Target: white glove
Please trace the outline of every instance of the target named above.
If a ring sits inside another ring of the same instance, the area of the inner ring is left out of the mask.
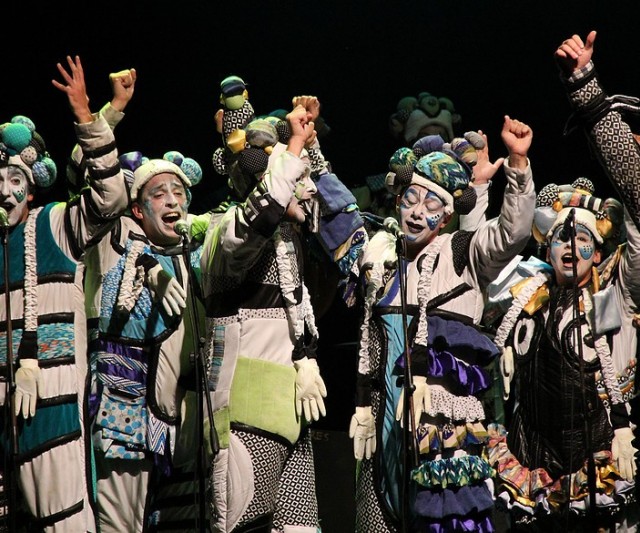
[[[429,388],[427,384],[427,378],[424,376],[413,376],[413,384],[415,387],[412,397],[415,420],[415,427],[418,426],[422,414],[429,411],[431,407],[431,398]],[[402,428],[403,426],[404,390],[404,388],[401,392],[396,412],[396,420],[400,422]]]
[[[296,393],[296,412],[299,418],[304,413],[305,419],[310,422],[319,420],[320,415],[325,416],[326,411],[323,399],[327,394],[326,387],[320,373],[316,360],[305,357],[293,363],[297,372],[295,389]]]
[[[20,365],[15,374],[16,391],[15,392],[15,415],[18,416],[21,410],[23,418],[27,419],[35,415],[38,392],[43,386],[42,374],[38,364],[37,359],[21,359]]]
[[[636,472],[635,453],[638,451],[632,445],[632,441],[634,437],[631,427],[622,427],[614,430],[614,437],[612,443],[612,457],[623,478],[630,481],[634,479]]]
[[[150,291],[155,301],[157,302],[161,301],[164,309],[169,316],[177,316],[181,315],[182,311],[186,306],[186,292],[177,279],[163,269],[162,265],[158,264],[147,271],[147,282]]]
[[[500,363],[500,371],[502,376],[504,389],[503,398],[505,401],[509,398],[510,392],[510,384],[513,378],[515,368],[514,367],[513,349],[510,346],[505,348],[500,358],[499,365]]]
[[[372,414],[371,406],[357,407],[355,413],[351,418],[349,430],[349,437],[353,439],[354,453],[356,460],[362,460],[363,458],[370,459],[376,451],[376,435],[375,420]]]

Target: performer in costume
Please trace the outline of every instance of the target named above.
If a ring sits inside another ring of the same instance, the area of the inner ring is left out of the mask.
[[[481,318],[483,306],[482,290],[528,241],[535,196],[527,153],[533,136],[529,126],[506,117],[501,135],[510,153],[504,165],[508,182],[499,218],[479,223],[477,230],[438,234],[453,212],[469,213],[474,205],[475,191],[467,186],[473,174],[469,165],[478,157],[477,171],[494,173],[503,161],[490,164],[486,145],[477,152],[467,139],[458,139],[444,147],[440,136],[421,138],[412,149],[402,148],[392,158],[388,184],[397,195],[401,229],[406,236],[407,258],[397,258],[395,236],[380,231],[370,241],[360,261],[365,289],[365,304],[359,354],[357,407],[349,428],[358,465],[356,497],[357,501],[356,531],[361,532],[394,532],[402,530],[402,419],[401,382],[404,347],[397,266],[398,261],[407,274],[407,298],[413,339],[411,352],[415,391],[413,397],[421,463],[411,472],[410,523],[404,525],[408,531],[494,531],[490,518],[493,502],[489,487],[492,471],[481,455],[487,435],[482,424],[485,415],[477,395],[490,386],[482,367],[498,353],[494,345],[475,328]]]
[[[548,243],[547,261],[552,266],[512,287],[513,303],[496,333],[496,342],[505,348],[502,363],[506,389],[513,388],[517,405],[506,439],[502,428],[493,428],[490,456],[499,473],[498,490],[516,522],[533,522],[550,530],[583,530],[591,525],[592,515],[584,519],[589,499],[587,457],[592,453],[595,460],[597,521],[607,528],[626,521],[625,507],[633,493],[636,465],[629,402],[635,394],[637,332],[632,323],[640,298],[638,263],[640,210],[638,186],[640,171],[640,152],[632,134],[616,109],[628,109],[627,103],[605,98],[591,61],[595,31],[583,42],[577,35],[564,42],[556,52],[571,101],[611,179],[624,201],[624,222],[627,244],[618,248],[596,269],[610,241],[616,244],[623,219],[622,207],[616,200],[595,198],[593,185],[582,177],[570,186],[549,185],[540,192],[533,232]],[[572,253],[566,219],[575,216],[576,250]],[[573,261],[577,270],[579,319],[575,319]],[[585,374],[580,373],[579,335]],[[585,418],[590,431],[587,439]]]
[[[184,262],[180,236],[175,230],[175,224],[187,218],[187,189],[201,179],[201,169],[195,161],[175,151],[164,155],[163,159],[145,159],[139,151],[125,154],[119,158],[126,173],[132,175],[130,216],[122,216],[110,233],[86,255],[86,286],[89,326],[92,334],[89,349],[93,378],[90,411],[93,418],[92,436],[97,468],[97,499],[100,531],[142,531],[149,511],[148,502],[152,474],[171,474],[185,388],[183,380],[192,372],[189,354],[195,352],[190,326],[190,315],[186,312],[188,267],[199,273],[200,245],[194,242],[188,265]],[[195,529],[195,523],[182,523],[182,529]]]
[[[309,119],[316,117],[320,105],[314,97],[294,98],[295,109],[289,115],[290,128],[277,119],[254,120],[242,81],[234,77],[222,82],[225,110],[218,120],[226,141],[226,149],[215,151],[215,167],[228,175],[238,200],[252,190],[244,203],[234,205],[208,230],[203,255],[203,281],[206,300],[212,389],[221,449],[213,464],[213,531],[266,531],[315,533],[319,528],[311,441],[307,424],[323,415],[325,388],[315,360],[316,329],[313,311],[303,277],[301,224],[316,226],[320,242],[335,261],[345,259],[352,247],[338,251],[339,245],[359,233],[356,243],[366,238],[356,209],[348,208],[355,200],[327,168]],[[324,204],[313,200],[322,193]],[[233,92],[244,97],[235,100]]]
[[[86,326],[82,285],[83,268],[80,262],[86,247],[106,233],[127,206],[127,194],[112,134],[104,118],[90,114],[80,58],[67,58],[68,70],[57,64],[64,83],[53,81],[54,86],[66,93],[77,122],[75,126],[77,138],[86,156],[89,186],[70,203],[56,203],[33,209],[30,204],[39,187],[49,187],[56,177],[56,166],[46,153],[45,146],[32,121],[24,117],[16,117],[1,127],[2,143],[0,147],[1,206],[7,211],[9,223],[10,282],[14,353],[17,361],[15,404],[17,414],[21,415],[18,425],[19,443],[17,462],[13,467],[18,474],[19,485],[35,528],[47,531],[95,531],[95,522],[89,501],[90,463],[85,430],[86,419],[85,384],[87,377],[86,352]],[[0,309],[0,354],[2,366],[1,404],[8,405],[6,390],[7,317],[4,304]],[[6,454],[11,452],[6,422],[10,418],[2,417],[3,449]]]

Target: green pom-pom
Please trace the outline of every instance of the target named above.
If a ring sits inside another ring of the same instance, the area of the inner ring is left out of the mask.
[[[57,169],[55,164],[52,159],[46,157],[39,161],[35,162],[32,168],[33,177],[37,186],[44,188],[50,187],[55,182],[57,175]]]
[[[31,132],[28,127],[23,124],[13,123],[6,126],[2,131],[2,139],[4,143],[9,149],[15,153],[18,153],[28,146],[31,140],[32,136]]]
[[[186,157],[182,162],[180,166],[183,171],[188,178],[191,182],[192,186],[197,184],[201,181],[202,177],[202,170],[199,164],[193,159]]]
[[[181,166],[184,159],[185,159],[183,155],[181,153],[177,151],[168,151],[170,152],[166,152],[163,156],[163,160],[164,159],[173,163],[178,166]]]
[[[35,132],[35,125],[32,120],[25,116],[19,115],[12,117],[11,123],[17,124],[21,124],[25,126],[29,129],[30,132]]]
[[[407,147],[402,147],[395,152],[392,156],[389,162],[389,169],[395,173],[400,167],[402,167],[409,165],[411,166],[415,164],[417,160],[417,158],[413,150]]]

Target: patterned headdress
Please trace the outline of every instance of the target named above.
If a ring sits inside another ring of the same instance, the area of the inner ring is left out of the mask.
[[[43,139],[35,130],[35,124],[28,118],[24,116],[16,116],[11,119],[11,122],[0,125],[0,166],[16,166],[22,169],[32,187],[48,188],[54,183],[57,176],[57,169],[55,164],[49,156]]]
[[[543,243],[550,239],[556,229],[564,223],[572,208],[575,208],[575,221],[589,230],[600,245],[606,240],[613,242],[618,240],[623,219],[623,208],[620,202],[612,198],[604,200],[594,196],[594,187],[592,182],[586,178],[582,177],[576,180],[570,185],[558,185],[553,183],[545,186],[539,193],[537,197],[534,217],[533,234],[538,242]]]
[[[445,203],[445,213],[449,214],[455,211],[461,214],[467,214],[475,207],[476,198],[475,189],[468,187],[473,175],[472,168],[477,163],[477,150],[484,147],[484,139],[477,132],[467,132],[463,138],[456,138],[450,143],[445,143],[439,135],[432,135],[421,138],[410,148],[400,148],[392,156],[389,165],[391,171],[387,175],[386,181],[387,187],[392,193],[397,194],[411,184],[420,185],[435,193]]]
[[[213,166],[219,174],[228,176],[228,184],[237,200],[243,200],[261,178],[268,167],[269,157],[278,143],[287,143],[290,136],[288,123],[277,116],[270,116],[256,120],[254,111],[249,101],[245,82],[237,76],[231,76],[222,81],[220,101],[223,105],[222,122],[222,134],[224,146],[215,150],[213,156]]]

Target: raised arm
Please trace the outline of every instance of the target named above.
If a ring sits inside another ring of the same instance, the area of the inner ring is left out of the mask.
[[[631,216],[636,228],[640,228],[640,149],[628,125],[617,110],[626,108],[624,104],[607,98],[598,78],[592,59],[597,32],[591,31],[584,42],[576,35],[564,41],[556,51],[556,58],[563,72],[563,79],[572,105],[576,110],[576,116],[587,129],[591,141],[594,146],[604,168]]]
[[[533,137],[533,132],[527,124],[505,115],[501,136],[509,154],[503,165],[507,181],[501,211],[499,217],[488,221],[480,226],[471,241],[471,269],[481,288],[485,287],[496,278],[504,266],[525,247],[531,233],[535,203],[535,193],[531,170],[527,156]]]
[[[297,184],[309,173],[308,164],[300,157],[305,145],[314,134],[313,123],[308,121],[306,111],[302,106],[298,106],[287,117],[291,130],[291,135],[286,150],[279,154],[263,178],[249,195],[245,203],[230,208],[221,219],[215,219],[210,226],[206,237],[203,251],[204,280],[219,276],[239,277],[255,261],[263,247],[276,231],[295,192]]]
[[[93,115],[90,111],[83,70],[80,59],[77,55],[74,59],[67,57],[67,68],[60,64],[56,65],[63,81],[51,80],[54,86],[66,94],[72,111],[76,120],[75,129],[78,142],[84,154],[87,167],[87,179],[89,187],[83,190],[81,194],[68,204],[61,204],[53,208],[51,222],[54,235],[69,255],[75,259],[79,259],[85,248],[108,232],[117,219],[127,207],[128,199],[123,175],[118,160],[114,136],[106,120],[101,115]]]
[[[489,206],[489,194],[491,181],[504,162],[504,158],[498,158],[496,161],[492,162],[489,155],[488,139],[482,130],[478,130],[477,134],[482,137],[485,145],[481,148],[477,148],[477,161],[473,168],[473,180],[470,185],[475,189],[477,197],[476,204],[472,211],[466,215],[461,215],[459,221],[459,228],[466,231],[472,231],[477,229],[482,223],[486,221],[486,212]]]
[[[576,110],[575,117],[585,128],[603,167],[625,208],[625,224],[627,232],[627,245],[621,266],[621,273],[625,286],[624,295],[631,298],[627,303],[627,312],[637,312],[640,299],[640,148],[629,126],[623,119],[619,111],[627,108],[627,102],[608,98],[600,84],[592,59],[597,32],[591,31],[584,41],[576,34],[562,43],[555,52],[556,59],[562,71],[562,78],[567,90],[571,104]]]
[[[102,115],[112,130],[121,122],[124,117],[124,111],[133,96],[135,84],[137,77],[136,70],[132,68],[109,74],[109,79],[112,89],[112,99],[100,109],[99,114]],[[77,143],[72,150],[71,156],[67,168],[67,173],[68,185],[70,197],[73,197],[80,193],[85,184],[85,180],[86,166],[81,146]]]

